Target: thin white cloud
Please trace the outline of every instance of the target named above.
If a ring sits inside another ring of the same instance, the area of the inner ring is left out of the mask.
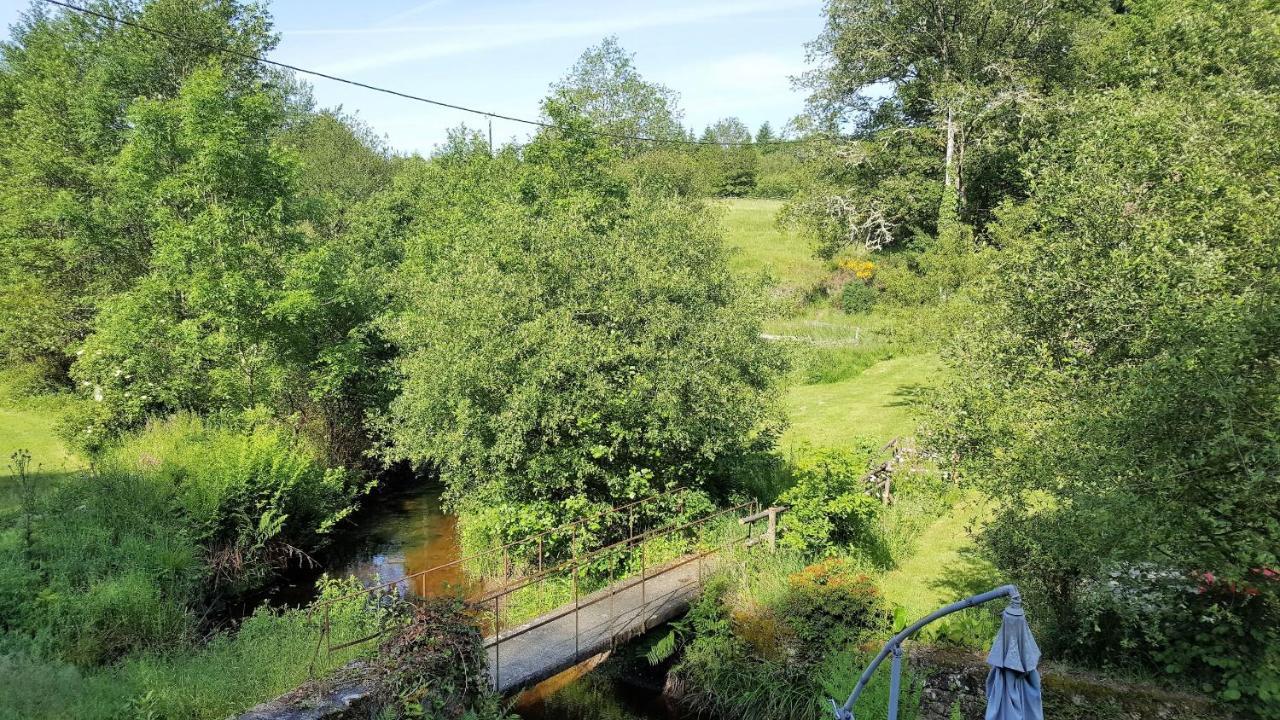
[[[418,16],[428,11],[433,10],[451,4],[453,0],[429,0],[386,18],[377,24],[381,26],[393,26]]]
[[[417,37],[414,46],[335,61],[321,68],[325,72],[336,74],[363,72],[412,62],[451,56],[467,53],[575,37],[599,37],[607,34],[688,24],[816,5],[816,0],[756,0],[748,2],[722,3],[708,5],[655,8],[649,12],[603,18],[560,22],[407,28],[369,28],[285,31],[286,35],[318,34],[345,35],[400,33],[430,34],[441,39],[434,42]]]

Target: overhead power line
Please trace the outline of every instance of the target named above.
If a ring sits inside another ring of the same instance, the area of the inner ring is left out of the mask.
[[[540,120],[523,118],[433,99],[297,66],[241,51],[222,45],[217,45],[131,20],[59,0],[42,0],[47,3],[113,23],[133,28],[180,43],[236,57],[265,65],[272,66],[405,99],[494,119],[498,119],[543,128],[556,128],[557,124]],[[807,140],[779,140],[756,142],[671,139],[616,133],[598,130],[588,130],[589,134],[621,140],[678,145],[720,146],[781,145],[801,143]]]

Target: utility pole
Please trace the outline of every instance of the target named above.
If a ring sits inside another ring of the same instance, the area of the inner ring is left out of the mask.
[[[488,121],[488,139],[490,154],[492,158],[494,156],[493,135],[493,120],[492,116],[489,116]]]

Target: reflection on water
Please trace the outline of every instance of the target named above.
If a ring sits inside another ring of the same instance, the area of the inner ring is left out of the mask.
[[[697,716],[682,710],[662,694],[661,690],[666,670],[649,667],[647,663],[624,647],[611,657],[606,653],[586,661],[524,691],[515,698],[513,709],[523,720],[689,720]]]
[[[455,516],[443,512],[440,501],[441,489],[437,484],[424,484],[404,490],[382,494],[368,500],[365,508],[356,519],[360,530],[346,535],[330,553],[323,570],[333,577],[355,576],[365,587],[379,583],[400,582],[404,591],[423,596],[466,594],[472,588],[460,563],[405,581],[416,573],[452,563],[460,558]],[[604,655],[589,660],[523,692],[516,700],[516,710],[524,720],[679,720],[686,718],[661,695],[663,672],[622,649],[606,661]],[[314,593],[305,582],[292,586],[294,594],[305,590],[307,597],[286,597],[287,589],[281,588],[276,600],[303,605]]]
[[[441,511],[439,486],[430,485],[409,492],[378,498],[375,512],[364,520],[362,536],[355,539],[349,549],[341,549],[339,557],[329,564],[328,574],[341,577],[354,576],[366,585],[399,581],[406,592],[428,597],[464,593],[468,588],[467,580],[460,563],[405,580],[418,573],[447,565],[459,559],[460,549],[456,533],[456,517]]]

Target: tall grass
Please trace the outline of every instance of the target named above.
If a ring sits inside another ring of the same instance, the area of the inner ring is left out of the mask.
[[[331,654],[318,649],[319,623],[304,610],[273,611],[263,608],[231,631],[216,634],[203,643],[177,643],[170,648],[134,654],[111,666],[88,670],[42,655],[33,642],[11,635],[0,638],[0,720],[102,719],[137,718],[212,720],[224,718],[297,687],[314,674],[320,677],[371,651],[374,645],[353,647]],[[330,615],[335,637],[357,637],[369,633],[380,620],[378,613],[366,611],[362,597],[339,604]],[[352,583],[328,583],[322,599],[353,589]]]

